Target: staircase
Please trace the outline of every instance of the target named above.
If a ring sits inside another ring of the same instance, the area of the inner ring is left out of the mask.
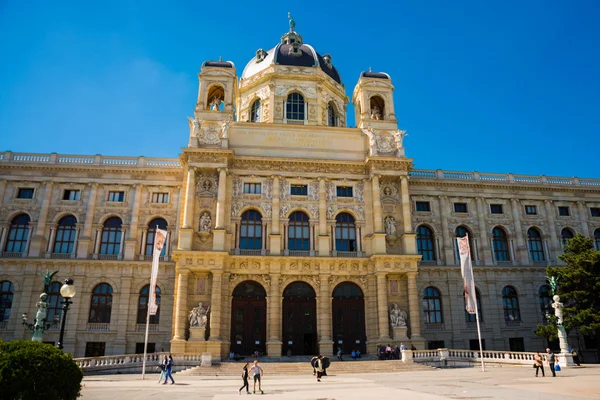
[[[349,374],[382,373],[427,370],[433,369],[427,366],[416,364],[407,364],[398,360],[360,360],[354,361],[350,359],[342,362],[331,359],[331,364],[327,371],[328,375]],[[261,359],[260,364],[264,371],[265,375],[305,375],[313,373],[310,364],[310,357],[306,357],[305,361],[271,361],[267,359]],[[209,367],[194,367],[176,374],[180,376],[184,375],[191,376],[240,376],[245,362],[223,362]]]

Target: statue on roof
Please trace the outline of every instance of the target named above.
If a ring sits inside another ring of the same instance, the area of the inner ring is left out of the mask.
[[[296,24],[293,18],[292,16],[291,18],[291,14],[292,13],[288,12],[288,16],[290,29],[290,32],[294,32]]]

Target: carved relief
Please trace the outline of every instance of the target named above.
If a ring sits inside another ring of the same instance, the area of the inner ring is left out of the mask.
[[[264,198],[267,200],[271,200],[272,198],[273,179],[269,178],[262,182],[263,194]]]
[[[314,201],[319,201],[319,182],[317,181],[311,181],[308,186],[308,192],[309,200]]]
[[[354,196],[359,203],[364,203],[364,185],[361,181],[361,183],[356,184],[354,188]]]
[[[243,183],[239,176],[235,176],[234,181],[233,179],[232,195],[233,199],[238,198],[242,196],[242,193]]]
[[[290,184],[286,179],[282,178],[280,180],[280,198],[281,200],[285,200],[289,199],[290,195]]]
[[[217,194],[218,190],[218,176],[214,175],[203,174],[203,175],[197,177],[196,182],[196,195],[205,194]]]
[[[334,202],[336,195],[336,189],[335,184],[332,183],[334,182],[328,181],[326,183],[326,201],[329,202]]]
[[[221,142],[220,133],[217,127],[212,126],[206,127],[201,129],[201,133],[198,138],[198,142],[204,144],[220,144]]]

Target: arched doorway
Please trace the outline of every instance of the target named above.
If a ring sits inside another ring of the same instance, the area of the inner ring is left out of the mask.
[[[283,293],[283,343],[282,350],[283,354],[287,354],[289,349],[292,355],[315,355],[317,352],[317,332],[316,309],[316,294],[312,287],[307,283],[298,281],[294,282],[287,286]]]
[[[252,355],[256,349],[265,355],[266,351],[266,291],[261,285],[253,281],[246,281],[237,285],[233,292],[232,297],[231,343],[230,350],[236,354],[245,355]]]
[[[362,354],[366,354],[366,334],[365,319],[364,296],[362,291],[356,284],[349,282],[341,282],[334,290],[332,296],[333,327],[334,349],[334,355],[337,350],[338,346],[342,348],[344,354],[350,354],[354,349],[358,349]]]

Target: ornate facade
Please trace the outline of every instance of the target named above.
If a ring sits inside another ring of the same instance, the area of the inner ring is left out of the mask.
[[[600,247],[600,180],[421,170],[415,170],[405,152],[405,132],[398,129],[394,108],[392,80],[386,73],[363,72],[352,94],[357,128],[346,127],[346,106],[349,101],[331,56],[319,54],[291,27],[274,49],[259,49],[238,78],[233,62],[207,61],[201,67],[197,105],[190,120],[189,144],[176,159],[0,153],[0,225],[0,337],[5,340],[29,337],[20,320],[21,313],[33,313],[42,283],[38,273],[59,269],[58,278],[72,277],[78,289],[67,323],[65,348],[78,356],[137,352],[143,341],[153,236],[157,226],[168,230],[169,237],[159,270],[160,314],[151,318],[150,349],[187,353],[210,352],[216,357],[260,351],[269,355],[331,353],[336,347],[373,352],[377,344],[395,342],[424,347],[470,348],[477,337],[474,321],[465,311],[455,237],[469,234],[486,349],[538,350],[547,345],[532,333],[550,303],[545,280],[545,265],[558,263],[563,241],[577,232],[594,238]],[[57,331],[50,330],[44,338],[56,342]],[[51,305],[58,301],[58,291],[50,293]]]

